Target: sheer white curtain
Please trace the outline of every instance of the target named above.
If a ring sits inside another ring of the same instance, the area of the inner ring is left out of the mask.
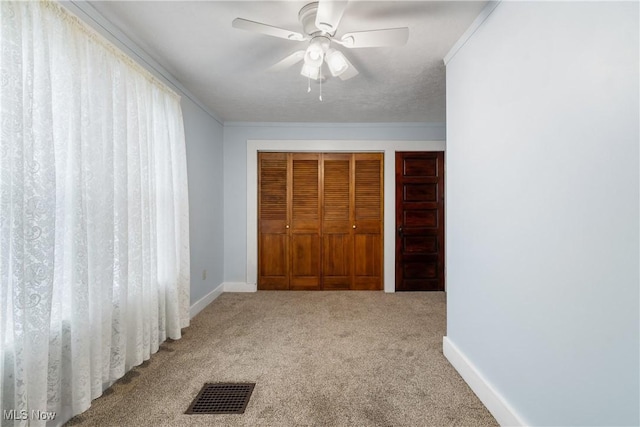
[[[178,96],[53,2],[1,2],[0,7],[0,376],[0,414],[3,425],[45,425],[32,411],[56,411],[55,425],[88,408],[92,400],[129,369],[149,358],[167,337],[177,339],[189,321],[189,257],[186,159],[182,115]]]

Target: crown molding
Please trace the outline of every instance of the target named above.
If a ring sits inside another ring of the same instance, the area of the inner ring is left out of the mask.
[[[117,47],[156,77],[184,96],[189,99],[221,125],[224,125],[224,121],[216,114],[207,107],[196,97],[181,84],[176,78],[139,46],[135,43],[99,12],[88,2],[84,0],[69,0],[60,2],[61,5],[80,19]]]
[[[492,13],[502,0],[498,0],[496,1],[489,1],[480,13],[468,28],[453,46],[443,59],[445,67],[457,53],[466,43],[481,26]]]

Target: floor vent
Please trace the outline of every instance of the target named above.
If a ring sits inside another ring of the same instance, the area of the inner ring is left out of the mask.
[[[206,383],[184,414],[243,414],[251,396],[256,383]]]

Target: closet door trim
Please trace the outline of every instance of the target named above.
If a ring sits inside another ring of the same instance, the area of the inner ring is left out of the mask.
[[[246,225],[246,268],[244,281],[225,281],[224,286],[225,291],[251,292],[256,290],[257,276],[258,236],[257,221],[258,167],[257,169],[258,152],[350,152],[354,153],[363,152],[384,152],[384,194],[395,194],[395,151],[445,151],[445,140],[399,141],[388,140],[380,141],[356,140],[262,140],[248,139],[247,143],[246,160]],[[384,201],[384,226],[383,230],[384,248],[383,254],[384,274],[384,292],[395,292],[395,201],[393,197],[386,197]],[[236,233],[231,228],[227,233]]]

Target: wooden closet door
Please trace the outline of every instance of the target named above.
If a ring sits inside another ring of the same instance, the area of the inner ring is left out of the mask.
[[[382,289],[382,258],[383,184],[383,158],[381,153],[356,153],[354,157],[353,179],[354,189],[353,193],[354,219],[352,227],[354,235],[353,281],[351,289],[366,290],[377,290]]]
[[[383,173],[382,154],[263,153],[259,153],[259,196],[258,289],[355,289],[382,290],[382,265]]]
[[[258,188],[259,188],[258,207],[259,216],[258,221],[258,255],[258,289],[265,290],[270,289],[285,290],[289,288],[289,239],[287,226],[288,204],[288,188],[287,183],[288,159],[286,153],[259,153]]]
[[[290,289],[321,289],[320,234],[321,205],[320,198],[320,154],[292,153],[291,158],[290,169],[290,189],[291,200],[289,204],[291,211],[289,216],[290,220]]]
[[[322,257],[323,289],[350,289],[352,281],[353,243],[352,226],[353,221],[352,196],[353,186],[351,182],[352,178],[352,154],[323,154],[323,214],[322,231],[323,253]]]

